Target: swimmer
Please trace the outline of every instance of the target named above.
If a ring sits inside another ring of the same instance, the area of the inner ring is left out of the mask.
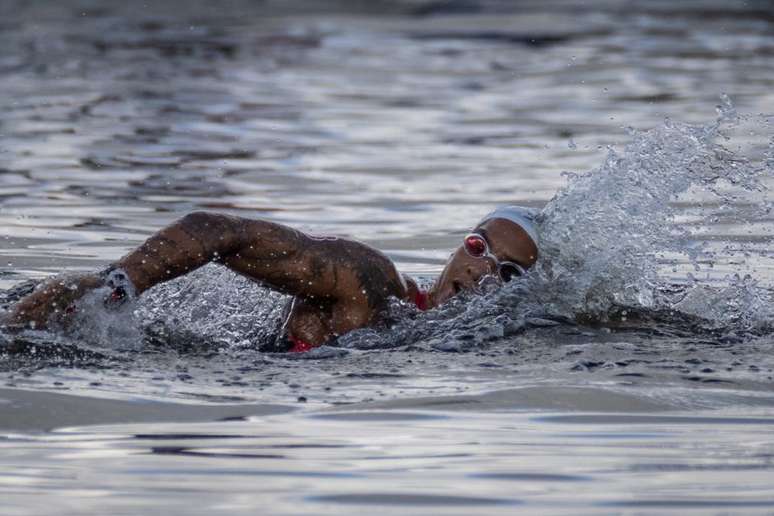
[[[344,238],[316,237],[277,223],[206,212],[195,212],[185,216],[152,236],[137,248],[101,272],[57,277],[43,283],[11,307],[5,322],[11,327],[43,328],[50,324],[66,324],[78,307],[76,302],[91,290],[105,289],[105,306],[116,306],[135,298],[155,285],[173,279],[211,262],[218,263],[269,288],[294,297],[283,326],[285,351],[304,352],[355,329],[378,325],[383,322],[391,296],[415,304],[421,310],[434,309],[462,291],[474,290],[486,275],[505,283],[523,274],[537,261],[539,241],[532,210],[515,206],[502,206],[483,218],[450,257],[439,277],[428,291],[422,291],[414,280],[398,272],[392,261],[379,251],[362,243]]]

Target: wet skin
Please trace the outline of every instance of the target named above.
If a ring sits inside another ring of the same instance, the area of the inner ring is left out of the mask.
[[[359,242],[342,238],[318,238],[280,224],[213,213],[195,212],[186,216],[160,231],[110,267],[123,270],[131,280],[138,295],[155,285],[175,278],[211,262],[219,263],[271,289],[294,296],[294,302],[285,325],[288,335],[313,345],[320,345],[334,337],[356,329],[383,323],[391,296],[413,302],[418,291],[416,283],[398,272],[391,260],[378,250]],[[52,323],[66,324],[76,301],[89,291],[106,286],[106,274],[96,273],[54,278],[44,283],[12,307],[5,323],[12,327],[34,326],[40,328]],[[473,289],[483,276],[496,273],[494,261],[488,258],[473,258],[461,246],[452,254],[443,271],[428,293],[429,308],[437,307],[461,291]],[[473,229],[485,237],[493,254],[501,261],[513,261],[527,268],[537,260],[537,249],[527,234],[517,225],[506,219],[492,219]]]

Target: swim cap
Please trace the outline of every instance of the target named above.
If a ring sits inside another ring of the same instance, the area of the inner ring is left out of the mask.
[[[480,225],[489,220],[496,218],[500,218],[509,220],[520,226],[530,237],[537,247],[539,243],[538,233],[536,224],[537,210],[529,208],[510,205],[512,206],[501,206],[482,218],[478,225]]]

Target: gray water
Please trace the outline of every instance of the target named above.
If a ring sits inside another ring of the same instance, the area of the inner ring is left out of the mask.
[[[286,300],[213,265],[155,289],[117,314],[92,306],[69,334],[36,331],[0,335],[0,489],[3,514],[65,514],[360,513],[745,514],[774,512],[774,342],[771,186],[774,163],[774,6],[769,2],[603,2],[590,7],[566,2],[258,2],[123,4],[116,2],[0,2],[0,283],[3,305],[20,295],[14,288],[59,272],[100,269],[176,218],[198,208],[287,223],[313,233],[347,235],[384,250],[403,271],[429,283],[467,230],[497,203],[517,203],[542,209],[542,261],[524,281],[423,314],[396,303],[390,329],[357,331],[304,356],[259,353],[255,346],[274,336]]]

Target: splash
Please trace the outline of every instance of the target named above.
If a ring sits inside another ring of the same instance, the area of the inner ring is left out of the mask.
[[[21,335],[23,339],[37,345],[73,342],[103,350],[132,353],[151,349],[174,350],[186,353],[236,351],[242,349],[256,349],[273,343],[278,334],[287,298],[265,288],[223,267],[207,265],[187,275],[151,288],[138,299],[117,307],[106,307],[103,300],[109,296],[109,290],[105,288],[92,291],[81,299],[73,320],[65,327],[59,327],[48,330],[25,330]],[[6,307],[32,290],[34,283],[28,283],[0,295],[0,307]]]
[[[139,301],[134,315],[145,322],[145,338],[165,347],[212,349],[258,348],[273,341],[277,335],[287,298],[265,288],[221,266],[208,265],[176,280],[150,289]]]
[[[542,258],[532,278],[531,293],[547,312],[566,317],[586,317],[603,320],[623,307],[645,310],[679,309],[687,305],[680,296],[693,296],[692,290],[712,291],[723,297],[728,296],[727,311],[705,310],[694,304],[691,313],[704,317],[714,325],[744,323],[755,327],[754,318],[740,315],[753,309],[764,315],[762,322],[768,317],[768,310],[762,311],[764,291],[757,282],[739,283],[733,275],[725,280],[734,285],[719,291],[697,281],[691,273],[681,277],[664,273],[666,265],[688,263],[695,272],[701,270],[702,264],[730,258],[730,251],[721,256],[692,230],[677,223],[681,213],[676,201],[692,201],[699,209],[710,201],[721,212],[733,211],[741,199],[758,200],[762,211],[771,210],[763,200],[767,190],[765,181],[772,173],[771,162],[755,163],[717,143],[718,139],[726,137],[723,131],[739,124],[739,118],[728,97],[724,96],[717,120],[709,125],[693,125],[667,120],[662,126],[643,132],[631,131],[632,140],[620,153],[611,149],[603,165],[583,175],[569,175],[569,183],[547,205],[541,214]],[[675,283],[688,284],[687,292],[667,294]],[[735,253],[744,255],[744,248]]]

